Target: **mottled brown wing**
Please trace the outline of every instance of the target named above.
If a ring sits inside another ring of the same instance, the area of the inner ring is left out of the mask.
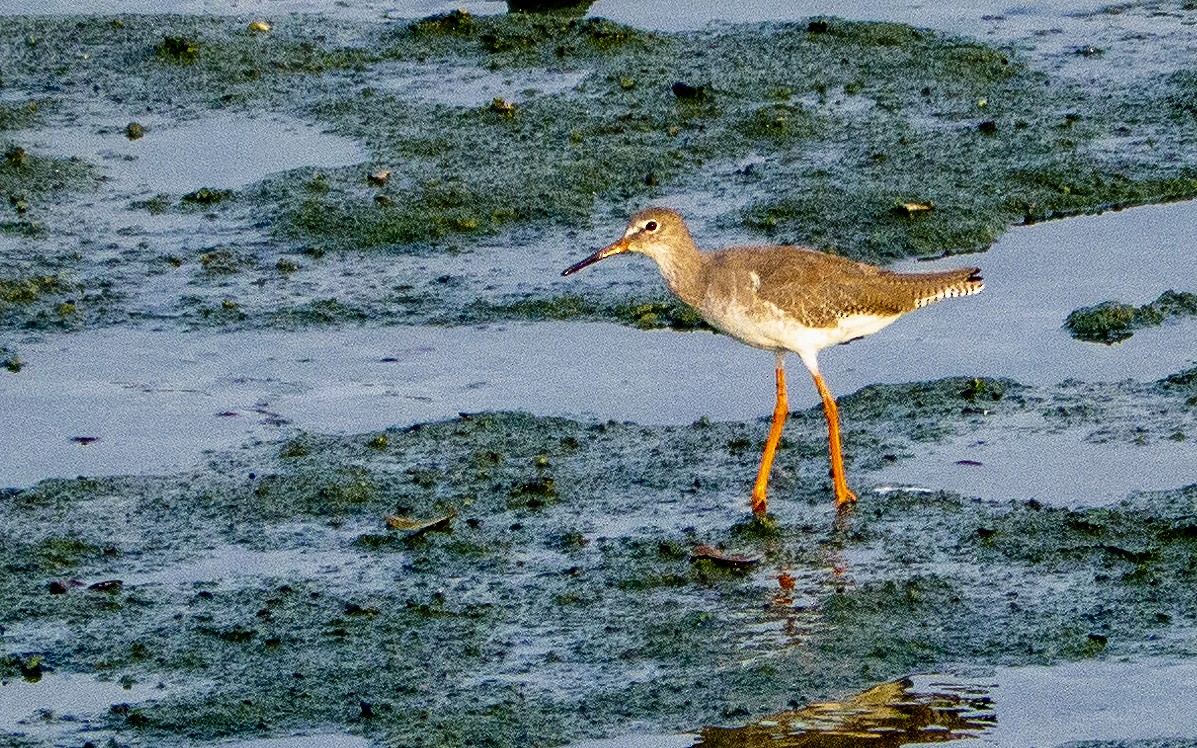
[[[759,278],[758,297],[781,308],[810,327],[833,327],[839,319],[859,315],[896,316],[941,299],[977,293],[983,287],[977,267],[927,273],[897,273],[845,258],[796,247],[778,247],[753,251],[753,259],[745,255],[741,259],[750,261]]]
[[[841,318],[861,314],[889,316],[903,313],[905,305],[897,303],[888,295],[880,269],[841,257],[793,247],[779,247],[759,251],[753,267],[759,278],[758,298],[779,307],[806,326],[821,328],[834,327]]]

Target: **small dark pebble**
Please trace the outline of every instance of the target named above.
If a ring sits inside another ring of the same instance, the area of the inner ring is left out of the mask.
[[[531,13],[540,13],[571,9],[586,10],[595,0],[507,0],[508,11]]]
[[[27,157],[27,153],[23,147],[13,146],[6,150],[4,156],[8,165],[12,167],[21,167],[26,163]]]
[[[49,590],[50,594],[57,595],[65,594],[68,590],[67,586],[61,582],[57,581],[52,581],[49,585]]]
[[[705,85],[693,86],[681,81],[677,81],[672,84],[671,89],[673,93],[678,99],[693,100],[695,101],[707,98],[707,88]]]

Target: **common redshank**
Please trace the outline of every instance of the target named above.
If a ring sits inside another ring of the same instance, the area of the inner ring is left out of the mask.
[[[899,273],[800,246],[738,246],[707,253],[698,249],[681,215],[667,208],[648,208],[632,217],[623,237],[563,271],[566,276],[603,259],[629,251],[646,255],[655,261],[670,290],[685,303],[695,308],[712,327],[754,347],[772,351],[776,354],[776,405],[750,502],[756,516],[765,515],[768,477],[788,410],[784,365],[785,352],[796,352],[809,371],[820,395],[829,430],[830,466],[836,504],[841,507],[857,500],[845,480],[837,405],[821,374],[816,355],[824,348],[875,333],[908,312],[946,298],[976,294],[984,287],[977,267],[922,273]]]

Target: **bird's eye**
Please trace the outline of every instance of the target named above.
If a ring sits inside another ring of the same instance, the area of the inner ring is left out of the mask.
[[[644,230],[648,232],[653,232],[657,230],[658,226],[657,222],[650,220],[644,226]]]

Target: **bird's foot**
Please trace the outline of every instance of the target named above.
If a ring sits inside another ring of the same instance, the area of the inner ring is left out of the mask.
[[[754,490],[752,494],[751,505],[752,511],[755,517],[760,518],[765,518],[767,511],[767,501],[764,490],[760,491]]]
[[[858,499],[855,493],[845,486],[836,486],[835,491],[835,501],[837,508],[841,508],[854,505]]]

